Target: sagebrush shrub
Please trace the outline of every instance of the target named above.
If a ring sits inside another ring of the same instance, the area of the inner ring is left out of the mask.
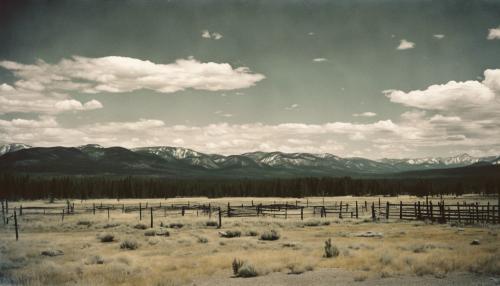
[[[324,250],[325,252],[324,257],[329,258],[333,257],[337,257],[339,255],[339,251],[338,248],[331,243],[331,239],[330,238],[326,241],[325,242]]]
[[[271,231],[266,231],[261,234],[260,239],[263,240],[271,241],[278,240],[280,238],[280,234],[275,230],[269,230]]]
[[[238,272],[242,265],[243,265],[243,261],[240,260],[236,258],[234,258],[232,264],[233,273],[236,277],[238,274]]]
[[[228,230],[229,231],[221,232],[219,233],[221,237],[230,238],[236,237],[240,237],[241,236],[241,232],[240,231],[236,231]]]
[[[104,243],[109,242],[113,242],[114,240],[114,235],[110,234],[104,234],[100,236],[100,241]]]
[[[254,277],[258,276],[258,272],[256,270],[251,264],[245,263],[239,268],[237,276],[246,278],[249,277]]]
[[[120,244],[120,248],[123,249],[134,250],[138,248],[139,246],[139,245],[136,241],[132,240],[125,240]]]
[[[218,223],[215,221],[207,221],[206,224],[206,226],[218,226]]]
[[[140,223],[138,225],[137,223],[134,227],[135,229],[139,229],[144,230],[148,228],[148,226],[144,224]]]

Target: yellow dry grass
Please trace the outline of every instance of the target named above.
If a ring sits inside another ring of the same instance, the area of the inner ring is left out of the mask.
[[[171,236],[144,236],[145,230],[133,228],[139,221],[138,214],[113,211],[108,222],[106,211],[93,214],[67,216],[62,223],[60,216],[45,216],[25,215],[18,220],[21,227],[20,240],[16,242],[11,224],[0,227],[0,282],[29,285],[181,285],[204,276],[216,275],[232,276],[231,265],[234,257],[254,266],[259,275],[280,271],[300,273],[315,268],[340,268],[353,271],[359,281],[374,276],[385,277],[403,274],[444,276],[450,272],[461,271],[500,274],[500,246],[497,226],[476,226],[454,227],[446,225],[394,221],[375,223],[361,219],[314,218],[330,225],[308,226],[296,218],[286,220],[266,217],[252,218],[223,218],[223,227],[219,230],[206,224],[207,216],[190,215],[183,217],[178,214],[155,218],[155,229],[160,230],[159,224],[182,223],[183,227],[179,229],[167,228]],[[282,235],[278,241],[261,241],[258,236],[247,236],[250,230],[260,233],[273,229]],[[335,258],[323,258],[324,241],[330,238],[341,254]],[[139,242],[139,248],[135,250],[120,249],[120,243],[126,240],[133,240]],[[218,231],[239,230],[243,236],[235,238],[221,238]],[[39,255],[43,250],[60,249],[65,255],[51,257]],[[356,234],[368,231],[383,233],[383,237],[358,237]],[[113,234],[116,241],[104,243],[98,238],[105,233]],[[233,198],[230,203],[248,203],[251,199]],[[46,204],[36,202],[22,202],[23,206]],[[149,215],[145,213],[142,223],[149,225]],[[255,202],[281,200],[254,198]],[[222,199],[211,203],[227,204],[228,199]],[[470,245],[472,239],[478,239],[481,245]],[[208,202],[191,198],[189,202]],[[315,198],[315,202],[322,202],[321,198]],[[86,225],[83,221],[90,221],[90,226]],[[334,201],[330,197],[324,201]],[[11,207],[21,203],[16,201]],[[369,198],[372,202],[378,198]]]

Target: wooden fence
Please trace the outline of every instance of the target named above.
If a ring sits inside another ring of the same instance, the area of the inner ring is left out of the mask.
[[[473,203],[464,202],[451,204],[441,200],[436,202],[427,200],[410,203],[406,202],[392,203],[387,201],[383,204],[379,198],[378,203],[364,201],[323,203],[319,205],[310,204],[308,200],[304,202],[298,200],[293,203],[283,202],[275,202],[271,204],[245,204],[238,205],[227,203],[227,205],[195,204],[186,203],[182,204],[149,203],[125,204],[116,203],[112,204],[87,204],[82,202],[78,204],[68,201],[64,207],[42,206],[44,207],[34,206],[25,207],[18,205],[12,209],[7,201],[1,201],[2,211],[2,220],[5,226],[13,220],[17,240],[19,236],[18,216],[34,215],[59,216],[63,222],[66,216],[85,214],[107,213],[108,220],[117,213],[137,213],[140,221],[149,217],[151,227],[154,227],[154,217],[187,216],[203,216],[216,219],[219,229],[222,225],[222,217],[234,218],[239,217],[267,217],[302,220],[313,217],[343,219],[348,218],[357,219],[361,218],[374,220],[427,220],[440,223],[455,222],[466,224],[500,224],[500,205]]]

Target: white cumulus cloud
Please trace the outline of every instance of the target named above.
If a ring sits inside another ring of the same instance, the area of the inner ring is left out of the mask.
[[[488,30],[488,34],[487,39],[490,40],[500,39],[500,26],[496,28],[492,28]]]
[[[325,62],[328,60],[325,58],[315,58],[314,57],[313,62]]]
[[[257,82],[265,78],[262,74],[253,73],[246,67],[233,68],[230,64],[209,62],[203,63],[192,58],[176,60],[173,64],[157,64],[150,61],[126,57],[111,56],[98,58],[91,58],[75,56],[69,59],[64,59],[55,64],[50,64],[40,60],[31,66],[8,61],[1,61],[0,66],[13,72],[20,79],[14,83],[18,87],[28,89],[28,86],[47,91],[48,90],[76,91],[87,93],[109,92],[113,93],[128,92],[141,89],[147,89],[162,93],[170,93],[187,89],[207,90],[211,91],[240,89],[251,87]]]
[[[361,113],[354,113],[353,116],[356,117],[373,117],[377,115],[376,113],[372,112],[365,112]]]
[[[223,38],[223,35],[221,33],[215,32],[211,32],[207,30],[203,30],[201,35],[203,39],[204,38],[209,39],[219,40]]]
[[[400,39],[400,44],[398,45],[397,50],[404,50],[411,49],[415,47],[415,43],[407,40],[406,39],[402,39],[401,41]]]

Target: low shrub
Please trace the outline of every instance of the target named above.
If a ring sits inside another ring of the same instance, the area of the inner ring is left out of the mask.
[[[81,220],[77,222],[77,225],[85,226],[89,227],[93,224],[89,221],[85,220]]]
[[[338,248],[331,243],[331,239],[329,238],[326,242],[325,240],[324,253],[325,251],[324,257],[329,258],[333,257],[337,257],[339,255],[339,251]]]
[[[145,236],[154,236],[156,235],[156,231],[153,229],[149,229],[151,230],[146,230],[144,233]]]
[[[232,267],[233,273],[236,277],[238,274],[239,269],[242,267],[243,263],[244,262],[236,258],[234,258],[232,263]]]
[[[170,223],[169,226],[170,228],[174,228],[179,229],[183,227],[184,225],[181,223]]]
[[[317,220],[309,220],[304,222],[304,226],[315,227],[315,226],[319,226],[321,223],[321,221]]]
[[[41,255],[44,256],[52,256],[50,257],[64,255],[64,252],[62,250],[54,249],[48,249],[50,250],[45,250],[41,252]]]
[[[102,234],[99,239],[100,239],[101,242],[105,243],[109,242],[113,242],[114,240],[114,235],[110,234]]]
[[[169,231],[168,231],[164,229],[160,229],[156,231],[156,235],[159,236],[170,236],[170,235]]]
[[[254,277],[258,276],[258,272],[256,271],[255,267],[250,264],[246,263],[245,263],[239,268],[237,276],[240,277],[246,278],[250,277]]]
[[[144,230],[148,228],[148,226],[144,224],[140,223],[138,225],[137,223],[134,227],[135,229],[139,229]]]
[[[271,241],[278,240],[280,238],[280,234],[275,230],[269,230],[271,231],[266,231],[261,234],[260,239],[262,240]]]
[[[138,242],[134,240],[125,240],[120,244],[120,248],[123,249],[134,250],[138,248],[139,246]]]
[[[117,227],[117,226],[121,225],[118,223],[108,223],[107,225],[106,223],[103,227],[104,229]]]
[[[227,230],[229,231],[219,232],[219,235],[222,237],[228,238],[239,237],[241,236],[241,232],[239,231],[235,231]]]
[[[205,237],[198,237],[197,239],[198,243],[208,243],[208,239]]]
[[[206,223],[206,227],[207,226],[215,227],[219,225],[218,224],[216,221],[207,221]]]
[[[256,236],[258,235],[257,231],[253,230],[250,230],[246,232],[246,235],[249,236]]]

